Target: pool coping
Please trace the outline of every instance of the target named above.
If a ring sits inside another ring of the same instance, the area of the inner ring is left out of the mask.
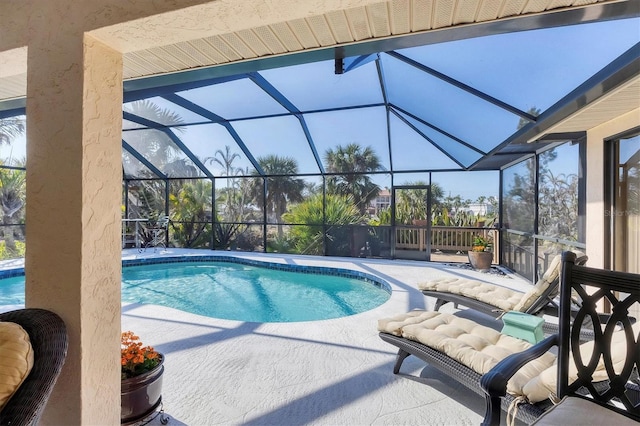
[[[357,279],[374,285],[384,290],[390,294],[392,293],[392,288],[390,284],[383,279],[372,274],[343,268],[302,265],[296,265],[262,261],[240,257],[223,255],[201,255],[197,256],[189,255],[180,255],[178,256],[154,257],[131,259],[122,259],[122,267],[127,267],[140,266],[154,264],[163,264],[197,262],[221,262],[241,264],[245,265],[270,269],[308,274],[336,276],[346,278]],[[16,268],[6,269],[0,270],[0,279],[16,277],[25,275],[25,267],[18,267]]]
[[[0,270],[0,279],[5,279],[14,277],[23,276],[25,275],[24,267],[17,267],[19,268],[4,269]]]

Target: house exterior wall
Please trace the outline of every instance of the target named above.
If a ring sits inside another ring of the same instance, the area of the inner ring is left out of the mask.
[[[592,129],[587,132],[587,186],[588,190],[586,196],[586,239],[587,253],[589,257],[589,267],[603,268],[607,263],[607,259],[610,254],[605,251],[606,245],[605,239],[606,235],[607,213],[610,207],[605,204],[605,141],[619,134],[636,127],[640,126],[640,107],[628,113]]]

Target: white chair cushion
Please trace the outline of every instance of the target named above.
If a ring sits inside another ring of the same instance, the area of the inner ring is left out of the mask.
[[[480,374],[486,373],[501,360],[507,356],[524,350],[532,346],[530,343],[501,333],[491,328],[479,325],[475,322],[446,313],[418,310],[378,321],[378,330],[416,341],[446,354],[450,357]],[[549,395],[556,392],[556,380],[557,376],[556,355],[549,352],[528,363],[516,373],[508,383],[507,391],[514,396],[525,396],[529,402],[534,403],[547,399]],[[612,338],[612,360],[615,371],[620,371],[625,362],[626,350],[624,331],[616,331]],[[607,379],[604,362],[601,358],[593,375],[593,381],[601,381]],[[580,345],[583,360],[589,360],[593,351],[593,342],[586,342]],[[575,364],[571,360],[569,382],[577,378]],[[633,334],[637,336],[640,332],[640,322],[633,324]]]
[[[522,298],[523,293],[497,285],[463,278],[443,278],[420,283],[417,286],[421,290],[429,290],[462,295],[466,297],[481,301],[504,311],[514,310],[514,306],[519,303]]]
[[[528,292],[524,294],[520,301],[514,306],[513,310],[524,312],[537,300],[541,297],[541,296],[559,276],[561,264],[561,255],[556,255],[552,260],[550,265],[542,277]]]
[[[552,260],[548,268],[538,282],[527,292],[523,295],[521,299],[512,309],[516,311],[525,312],[534,302],[540,298],[542,294],[546,291],[553,282],[559,279],[562,258],[561,254],[557,254]],[[552,298],[558,294],[559,284],[557,289],[548,296]],[[586,256],[581,252],[575,252],[576,256],[579,258]]]
[[[445,313],[416,310],[392,318],[380,320],[378,324],[378,331],[399,335],[407,339],[416,341],[446,354],[455,360],[481,374],[485,373],[506,356],[526,349],[532,345],[522,340],[502,334],[494,329],[479,325],[473,321]],[[512,379],[515,388],[520,388],[538,372],[553,364],[555,356],[549,353],[538,359],[528,364]]]
[[[540,371],[518,390],[516,389],[513,393],[517,395],[525,395],[529,401],[533,403],[541,401],[549,397],[550,394],[556,392],[557,384],[557,369],[555,361],[552,366]],[[624,365],[626,358],[626,343],[624,331],[620,330],[613,333],[611,345],[611,350],[612,364],[615,371],[619,372]],[[592,376],[592,382],[607,380],[608,378],[604,362],[601,356]],[[580,350],[583,362],[588,362],[591,358],[594,348],[594,343],[590,341],[580,344]],[[577,369],[571,356],[569,367],[569,383],[577,379]],[[636,322],[632,327],[634,336],[637,336],[640,332],[640,322]]]

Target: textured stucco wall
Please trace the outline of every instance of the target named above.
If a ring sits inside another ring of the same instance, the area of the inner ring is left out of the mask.
[[[121,136],[122,74],[121,54],[81,33],[64,33],[52,31],[48,40],[34,43],[29,48],[28,64],[27,133],[28,147],[27,193],[28,249],[26,259],[26,306],[51,309],[61,315],[67,325],[70,343],[66,364],[43,419],[43,424],[119,424],[120,388],[119,360],[121,263],[120,256]]]
[[[589,257],[589,266],[599,268],[604,267],[606,257],[610,254],[605,252],[605,235],[606,211],[609,207],[605,205],[604,170],[604,140],[640,125],[640,108],[592,129],[587,132],[587,182],[586,229],[586,239],[587,253]]]
[[[26,46],[40,33],[48,30],[55,31],[64,27],[65,32],[68,29],[80,29],[87,31],[99,28],[150,16],[157,15],[192,6],[211,2],[211,0],[139,0],[133,1],[111,0],[97,0],[85,1],[63,0],[52,1],[48,0],[3,0],[0,18],[0,51]],[[42,18],[50,18],[48,22],[56,25],[37,27]]]

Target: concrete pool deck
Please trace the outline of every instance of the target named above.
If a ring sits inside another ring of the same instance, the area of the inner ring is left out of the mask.
[[[444,264],[413,261],[320,257],[178,249],[140,253],[136,250],[123,250],[123,259],[157,256],[228,255],[271,262],[343,268],[374,274],[389,283],[393,290],[389,301],[372,310],[345,318],[297,323],[251,323],[210,318],[156,305],[127,304],[122,306],[122,329],[132,331],[140,336],[144,344],[152,345],[165,355],[165,371],[162,395],[165,413],[170,416],[171,425],[478,425],[484,413],[484,400],[434,368],[413,357],[406,359],[399,375],[392,374],[396,348],[380,340],[376,327],[378,319],[417,308],[428,309],[433,307],[434,300],[423,296],[417,289],[417,282],[447,276],[461,276],[478,279],[525,291],[530,284],[516,275],[501,276],[481,273]],[[461,315],[473,318],[499,328],[500,323],[471,311],[460,311]],[[442,311],[457,311],[446,305]],[[157,417],[151,424],[161,424]]]

